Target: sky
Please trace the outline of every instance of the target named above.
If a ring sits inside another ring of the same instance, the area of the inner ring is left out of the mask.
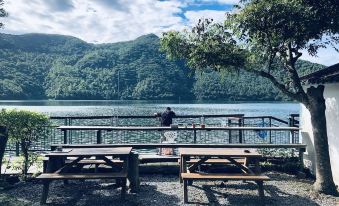
[[[68,35],[77,37],[85,41],[93,43],[110,43],[122,41],[132,40],[142,35],[153,33],[160,36],[162,32],[170,30],[182,30],[195,25],[200,18],[212,18],[216,21],[223,21],[226,12],[231,10],[238,0],[28,0],[5,0],[5,9],[10,15],[3,20],[5,24],[5,28],[0,32],[13,34],[36,33],[44,33]],[[321,49],[317,58],[304,54],[302,58],[314,62],[323,64],[328,66],[339,62],[339,54],[333,49]]]

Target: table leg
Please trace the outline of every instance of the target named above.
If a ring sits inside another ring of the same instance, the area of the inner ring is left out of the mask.
[[[134,192],[138,192],[140,188],[139,170],[139,155],[136,153],[131,153],[129,158],[128,175],[128,179],[129,183],[130,191],[134,193]]]
[[[43,185],[43,189],[41,198],[40,203],[41,204],[46,204],[47,199],[49,190],[49,186],[50,182],[49,180],[44,180]]]
[[[260,160],[259,158],[255,158],[254,162],[255,160],[255,174],[260,174],[261,173]]]
[[[188,203],[188,181],[187,180],[183,180],[184,188],[183,189],[184,203]]]
[[[181,173],[183,172],[182,166],[183,164],[183,157],[184,156],[180,155],[180,159],[179,170],[179,182],[182,183]]]
[[[125,173],[127,173],[127,177],[128,177],[129,163],[129,155],[127,155],[119,158],[122,160],[123,160],[122,172]],[[120,178],[120,182],[122,189],[121,198],[123,199],[125,198],[126,190],[127,178],[122,178],[121,180]]]
[[[126,187],[126,182],[127,184],[126,178],[122,178],[121,181],[122,186],[121,184],[122,187],[121,192],[121,199],[124,200],[125,200],[126,192],[127,188]]]
[[[256,182],[258,186],[258,190],[259,196],[262,202],[261,201],[261,205],[265,205],[265,198],[263,185],[263,181],[258,181]]]

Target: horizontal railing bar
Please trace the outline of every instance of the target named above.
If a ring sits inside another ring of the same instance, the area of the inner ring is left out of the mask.
[[[179,130],[207,130],[205,131],[214,130],[252,130],[259,131],[257,130],[278,131],[298,131],[301,129],[297,127],[207,127],[203,128],[199,127],[194,128],[190,127],[185,128],[185,127],[174,128],[168,127],[143,127],[125,126],[121,127],[107,126],[60,126],[56,128],[62,130],[109,130],[107,131],[114,130],[138,130],[147,131],[152,130],[157,131],[170,130],[174,131]]]
[[[142,115],[136,116],[132,115],[128,116],[120,116],[114,115],[116,116],[76,116],[78,117],[70,116],[71,117],[63,116],[51,116],[50,119],[102,119],[117,118],[121,119],[132,118],[154,118],[157,116],[153,115]],[[198,118],[202,117],[207,118],[228,117],[242,117],[245,115],[243,114],[227,114],[225,115],[176,115],[175,119],[176,118]]]
[[[287,121],[271,116],[273,117],[271,117],[272,119],[285,124],[289,124],[288,123]]]
[[[286,121],[273,116],[253,116],[247,117],[248,116],[242,118],[245,119],[259,119],[266,118],[270,118],[279,122],[286,124],[288,124],[288,122]]]

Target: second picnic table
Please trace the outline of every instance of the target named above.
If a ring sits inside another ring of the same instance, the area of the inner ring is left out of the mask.
[[[65,148],[60,151],[52,151],[44,155],[49,158],[47,166],[46,172],[37,177],[38,179],[42,180],[44,185],[42,194],[41,203],[45,203],[48,195],[49,185],[52,180],[89,179],[115,179],[119,181],[122,187],[121,194],[122,198],[126,197],[125,196],[126,190],[126,184],[127,178],[129,156],[133,147],[118,147],[114,148],[81,148],[65,149]],[[74,172],[71,170],[75,167],[81,167],[85,164],[92,164],[92,163],[96,164],[100,160],[102,164],[107,165],[112,168],[110,172],[100,172],[90,173]],[[117,164],[117,160],[118,160],[120,164]],[[67,159],[72,158],[74,159]]]
[[[179,148],[180,158],[180,178],[184,184],[184,202],[187,203],[188,201],[188,191],[187,187],[189,183],[194,180],[244,180],[255,181],[258,185],[259,196],[264,199],[263,181],[269,180],[269,177],[261,174],[259,162],[262,155],[253,149],[236,149],[214,148]],[[238,174],[230,173],[204,173],[196,172],[196,170],[201,164],[217,162],[223,162],[223,161],[232,164],[239,168],[243,172]],[[249,160],[254,161],[255,166],[253,171],[248,165]],[[243,161],[239,161],[240,158]]]

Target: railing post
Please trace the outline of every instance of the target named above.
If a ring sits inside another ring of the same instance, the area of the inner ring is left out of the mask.
[[[64,136],[64,144],[67,144],[68,140],[67,142],[67,130],[63,130]]]
[[[194,144],[196,144],[196,138],[197,140],[196,133],[196,129],[194,127]]]
[[[291,142],[292,144],[296,141],[295,140],[294,130],[290,130],[291,136]],[[290,116],[289,121],[289,127],[292,127],[293,125],[292,119]]]
[[[303,157],[305,150],[305,148],[299,148],[299,165],[300,163],[299,168],[299,172],[298,176],[303,177],[305,176],[304,169],[304,161]]]
[[[18,156],[20,155],[20,146],[19,142],[16,142],[16,146],[15,144],[16,148],[16,151],[15,149],[16,153],[15,151],[17,157]]]
[[[232,142],[231,138],[232,140],[232,130],[228,130],[229,136],[229,142],[230,144]],[[228,127],[230,127],[232,123],[232,120],[230,119],[228,119]]]
[[[98,130],[97,133],[97,144],[101,144],[102,142],[102,135],[100,134],[102,134],[101,130]]]
[[[239,143],[243,143],[243,137],[242,130],[239,129]],[[241,127],[242,127],[242,119],[239,118],[238,122],[238,126]]]
[[[272,144],[272,130],[269,130],[269,143]],[[272,119],[273,118],[269,117],[269,127],[272,127]]]

